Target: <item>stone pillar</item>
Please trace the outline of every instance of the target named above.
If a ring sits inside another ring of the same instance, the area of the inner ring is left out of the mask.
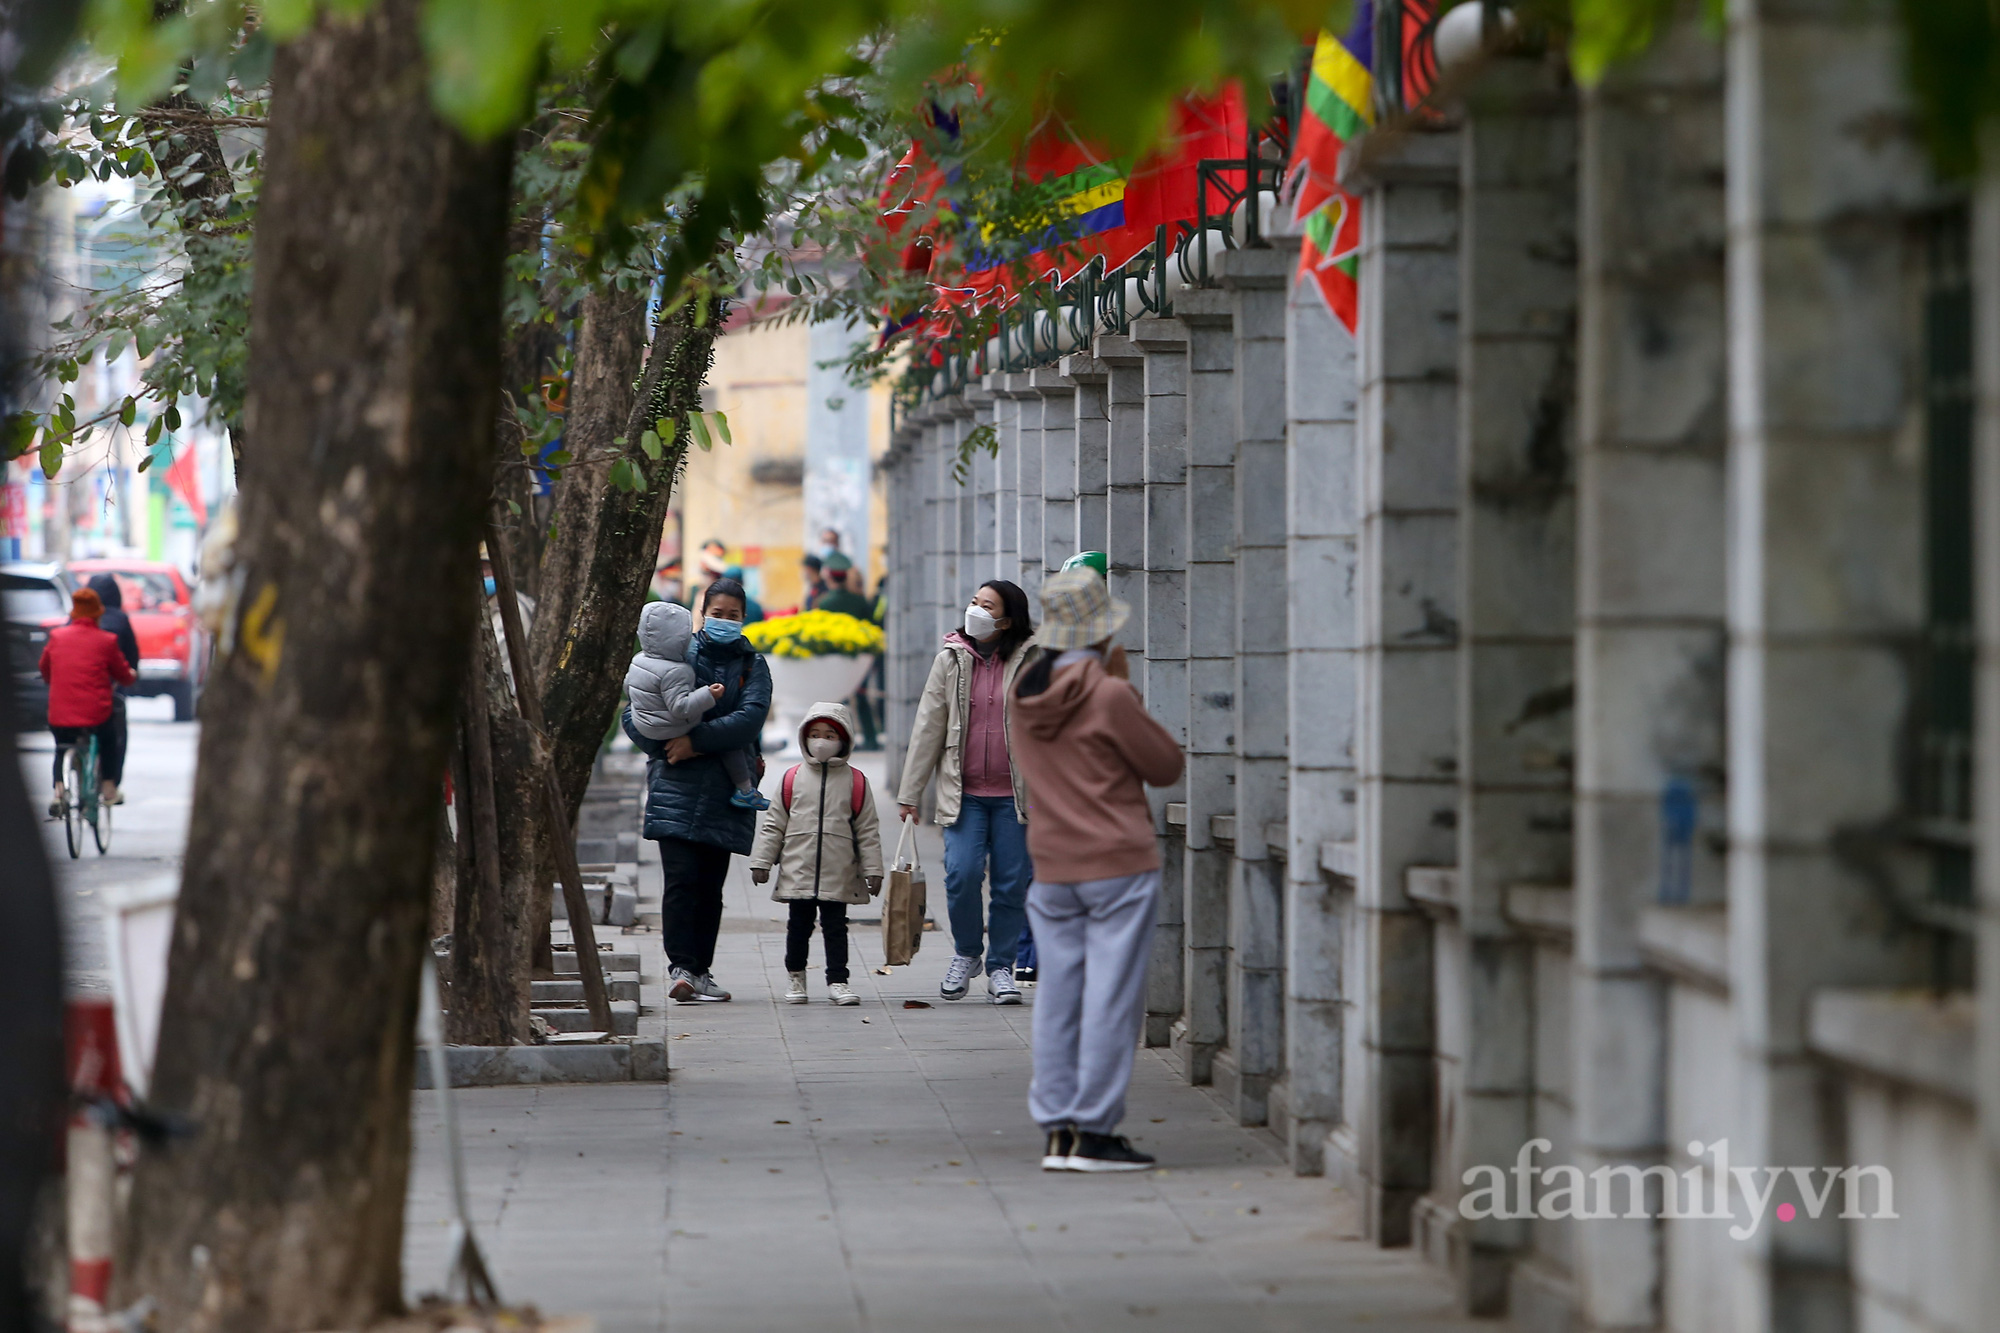
[[[1352,1011],[1346,1000],[1343,968],[1354,900],[1351,873],[1330,881],[1322,867],[1329,846],[1353,846],[1356,812],[1355,738],[1358,646],[1357,565],[1359,531],[1354,338],[1332,315],[1313,282],[1296,282],[1289,287],[1286,311],[1286,580],[1290,741],[1288,758],[1284,908],[1286,1136],[1292,1166],[1300,1174],[1322,1174],[1327,1136],[1343,1118],[1342,1093]]]
[[[907,680],[911,670],[911,596],[920,561],[913,547],[917,528],[914,517],[921,502],[916,487],[917,473],[912,460],[913,431],[905,425],[897,427],[890,449],[879,466],[884,477],[888,528],[887,570],[888,582],[885,623],[884,706],[883,730],[888,774],[900,774],[906,749],[914,701]]]
[[[1503,57],[1490,62],[1470,94],[1463,133],[1460,342],[1460,527],[1459,780],[1458,908],[1465,955],[1460,1019],[1467,1041],[1458,1108],[1454,1177],[1476,1164],[1511,1164],[1522,1145],[1544,1127],[1567,1148],[1567,1128],[1536,1125],[1534,1090],[1533,949],[1505,915],[1506,897],[1515,884],[1570,884],[1574,698],[1574,563],[1575,107],[1573,91],[1556,86],[1545,61]],[[1498,1314],[1506,1308],[1510,1264],[1531,1237],[1525,1221],[1495,1217],[1466,1223],[1460,1294],[1472,1314]]]
[[[996,517],[996,548],[992,577],[1019,582],[1019,518],[1018,495],[1020,471],[1020,399],[1007,388],[1007,375],[990,373],[984,377],[986,390],[993,395],[993,423],[997,446]]]
[[[1727,414],[1721,49],[1689,15],[1642,58],[1614,69],[1583,101],[1580,149],[1577,532],[1577,716],[1574,1036],[1575,1162],[1584,1173],[1628,1163],[1642,1169],[1663,1160],[1665,1131],[1665,999],[1662,983],[1641,963],[1640,912],[1657,899],[1714,903],[1722,899],[1725,607],[1724,449]],[[1573,1228],[1578,1315],[1592,1329],[1652,1328],[1661,1317],[1662,1237],[1654,1220],[1612,1218]],[[1672,783],[1698,798],[1701,827],[1685,848],[1691,875],[1671,887],[1662,883],[1662,803]]]
[[[1217,1085],[1241,1124],[1267,1124],[1273,1088],[1284,1074],[1284,870],[1271,845],[1282,838],[1288,739],[1286,550],[1285,298],[1296,263],[1296,237],[1275,239],[1270,248],[1229,252],[1221,260],[1222,283],[1233,300],[1235,437],[1235,639],[1234,678],[1235,831],[1230,882],[1229,1059],[1217,1061]]]
[[[1075,471],[1075,550],[1105,550],[1107,528],[1109,429],[1108,391],[1109,367],[1089,355],[1066,355],[1059,364],[1062,377],[1074,385]]]
[[[952,613],[960,604],[957,599],[960,560],[958,503],[963,490],[953,476],[957,438],[956,423],[944,401],[931,405],[930,466],[934,476],[934,577],[931,587],[931,637],[933,642],[954,623]]]
[[[1111,594],[1132,606],[1133,614],[1121,639],[1132,658],[1132,680],[1144,694],[1152,691],[1146,663],[1146,596],[1145,390],[1144,353],[1128,336],[1100,335],[1096,341],[1096,359],[1107,369],[1106,402],[1108,417],[1106,550]]]
[[[979,584],[994,577],[999,539],[998,499],[1000,464],[998,455],[976,447],[972,453],[970,472],[966,488],[967,513],[970,520],[970,541],[966,549],[973,559],[964,579],[967,601]],[[995,397],[980,384],[967,386],[963,400],[970,412],[960,421],[961,439],[982,428],[992,428]]]
[[[1044,564],[1044,514],[1042,428],[1045,413],[1042,396],[1033,389],[1031,372],[1005,375],[1005,392],[1018,400],[1017,548],[1020,568],[1015,581],[1027,592],[1034,614],[1039,617],[1039,594]]]
[[[1212,1080],[1215,1054],[1227,1038],[1230,851],[1215,839],[1215,818],[1234,818],[1236,596],[1234,510],[1236,436],[1234,374],[1233,296],[1219,289],[1184,288],[1175,296],[1176,319],[1187,331],[1186,452],[1187,751],[1185,889],[1184,1064],[1191,1082],[1204,1085]]]
[[[1977,858],[1979,920],[1975,969],[1979,978],[1976,1038],[1978,1109],[1984,1153],[1977,1187],[1985,1190],[1987,1235],[1978,1251],[1990,1254],[2000,1245],[2000,983],[2000,858],[1991,854],[1995,830],[2000,830],[2000,162],[1989,162],[1973,205],[1971,245],[1975,310],[1974,371],[1976,402],[1975,503],[1976,568],[1974,578],[1978,622],[1980,675],[1976,708],[1978,730],[1974,796],[1983,854]],[[1986,1267],[1980,1308],[2000,1309],[2000,1265]]]
[[[1142,354],[1141,452],[1143,549],[1139,562],[1144,615],[1145,694],[1150,713],[1186,748],[1188,736],[1186,549],[1187,395],[1187,332],[1178,321],[1149,317],[1132,323],[1129,340]],[[1184,831],[1167,823],[1167,806],[1186,803],[1185,778],[1171,787],[1147,789],[1162,850],[1163,894],[1148,984],[1146,1043],[1150,1046],[1178,1045],[1185,1052],[1184,995],[1187,935]],[[1117,396],[1120,370],[1114,369],[1114,464],[1122,456]],[[1113,491],[1113,558],[1121,551],[1122,514]]]
[[[1055,573],[1076,549],[1076,429],[1073,400],[1076,388],[1055,367],[1030,371],[1030,384],[1042,399],[1042,574]]]
[[[1458,133],[1409,134],[1389,152],[1374,151],[1346,183],[1364,198],[1358,343],[1360,661],[1357,745],[1358,814],[1353,872],[1359,913],[1358,975],[1347,980],[1363,1026],[1362,1067],[1346,1081],[1347,1120],[1352,1127],[1351,1168],[1330,1161],[1329,1171],[1353,1179],[1366,1234],[1387,1247],[1411,1243],[1414,1206],[1430,1186],[1438,1123],[1432,923],[1405,891],[1411,867],[1455,864],[1457,812],[1456,660],[1460,615],[1457,588]]]
[[[1934,202],[1907,84],[1897,6],[1887,0],[1739,0],[1729,12],[1727,109],[1729,344],[1728,916],[1741,1115],[1729,1147],[1737,1161],[1774,1164],[1846,1162],[1840,1117],[1806,1045],[1807,996],[1821,986],[1900,986],[1926,978],[1924,931],[1897,928],[1881,878],[1920,869],[1926,859],[1891,851],[1893,829],[1913,808],[1903,782],[1925,610],[1922,529],[1924,465],[1912,357],[1923,270],[1919,219]],[[1744,1246],[1737,1307],[1748,1316],[1737,1333],[1853,1327],[1846,1223],[1802,1213],[1793,1223],[1762,1227]],[[1780,1181],[1770,1206],[1800,1203],[1790,1178]]]
[[[967,397],[957,394],[946,402],[950,420],[945,439],[948,471],[957,475],[950,483],[956,495],[957,532],[954,595],[942,610],[949,625],[957,623],[983,575],[979,559],[977,488],[980,478],[974,459],[965,456],[968,438],[977,424],[975,409]]]

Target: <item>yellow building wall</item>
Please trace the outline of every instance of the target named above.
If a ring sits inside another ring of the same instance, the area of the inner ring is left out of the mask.
[[[707,408],[726,414],[734,443],[717,443],[712,452],[691,451],[677,498],[688,588],[699,586],[698,561],[702,544],[714,537],[725,544],[731,561],[744,566],[752,595],[770,610],[797,606],[803,593],[799,563],[805,553],[803,488],[799,479],[805,454],[807,373],[810,362],[808,326],[770,318],[733,329],[716,341],[714,363],[702,395]],[[886,498],[879,478],[871,479],[870,548],[865,562],[850,550],[849,556],[867,568],[871,593],[886,564]],[[869,448],[871,459],[879,459],[888,446],[889,394],[885,382],[870,389]],[[759,464],[792,464],[784,480],[757,480]]]

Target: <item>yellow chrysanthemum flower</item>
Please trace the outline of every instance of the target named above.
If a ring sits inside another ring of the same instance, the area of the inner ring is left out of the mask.
[[[824,655],[859,656],[884,651],[885,641],[881,629],[871,623],[843,613],[814,610],[745,626],[744,636],[758,651],[786,658],[807,658]]]

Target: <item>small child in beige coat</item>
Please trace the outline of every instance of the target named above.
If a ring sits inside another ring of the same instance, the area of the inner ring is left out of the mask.
[[[807,759],[783,775],[780,797],[762,814],[750,861],[753,882],[764,884],[777,872],[773,899],[790,904],[785,965],[790,978],[787,1003],[806,1004],[806,963],[815,921],[824,943],[829,998],[835,1005],[852,1006],[861,1002],[849,986],[846,907],[865,903],[880,891],[884,870],[878,818],[872,790],[860,770],[851,766],[853,721],[845,705],[814,703],[800,729],[800,746]]]

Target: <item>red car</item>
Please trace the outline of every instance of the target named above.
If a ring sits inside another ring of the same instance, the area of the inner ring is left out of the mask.
[[[81,588],[96,574],[114,575],[140,648],[138,683],[127,692],[139,696],[168,696],[173,699],[175,721],[191,721],[209,663],[208,635],[191,607],[192,591],[176,565],[110,557],[69,561],[67,568],[69,581]]]

